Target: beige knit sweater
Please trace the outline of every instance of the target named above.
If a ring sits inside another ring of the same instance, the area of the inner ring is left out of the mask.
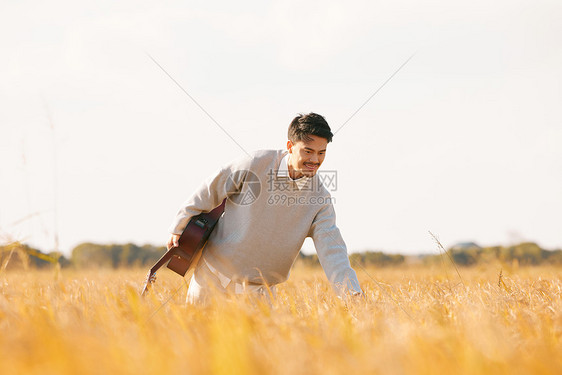
[[[355,271],[350,266],[346,246],[336,225],[335,213],[330,194],[320,181],[318,174],[310,179],[304,188],[299,189],[289,177],[276,176],[280,163],[288,151],[276,150],[263,150],[251,154],[226,165],[203,183],[188,200],[184,202],[170,228],[172,234],[181,234],[191,217],[203,212],[208,212],[220,204],[228,196],[224,214],[213,231],[205,248],[204,259],[221,273],[236,282],[248,281],[253,283],[273,285],[285,281],[306,237],[312,237],[321,264],[328,278],[338,292],[361,292]]]

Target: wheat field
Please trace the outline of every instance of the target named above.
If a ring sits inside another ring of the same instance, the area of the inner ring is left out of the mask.
[[[168,270],[161,270],[152,292],[143,299],[139,293],[146,270],[86,270],[8,271],[0,274],[0,374],[346,374],[562,374],[562,273],[560,269],[547,267],[502,269],[489,265],[483,268],[460,269],[461,280],[453,269],[412,267],[357,270],[365,295],[364,299],[344,301],[335,296],[321,270],[296,267],[287,283],[278,286],[277,297],[271,302],[242,296],[217,299],[204,308],[184,304],[186,291],[185,280]]]

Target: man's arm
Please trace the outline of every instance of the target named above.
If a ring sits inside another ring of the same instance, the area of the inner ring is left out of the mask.
[[[227,195],[226,190],[226,181],[231,174],[229,168],[222,168],[203,182],[189,198],[185,201],[182,204],[169,228],[169,232],[174,235],[181,235],[191,218],[203,212],[208,212],[218,206]]]
[[[336,225],[335,216],[335,211],[331,203],[327,203],[317,214],[311,226],[309,234],[313,239],[319,260],[328,278],[336,290],[340,295],[346,292],[353,294],[361,294],[362,292],[355,271],[351,268],[347,252],[347,247]]]
[[[176,246],[180,236],[191,218],[203,212],[209,212],[221,204],[224,199],[228,196],[236,192],[241,188],[242,182],[245,177],[244,171],[249,170],[252,160],[251,156],[249,157],[244,156],[225,166],[204,181],[195,191],[181,206],[169,228],[171,235],[168,242],[168,248]]]

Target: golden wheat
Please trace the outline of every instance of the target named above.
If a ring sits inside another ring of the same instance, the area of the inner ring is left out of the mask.
[[[464,284],[442,269],[420,268],[368,269],[370,276],[358,270],[366,298],[346,302],[334,296],[321,270],[296,267],[288,282],[279,286],[276,300],[270,303],[245,297],[218,299],[205,307],[185,306],[185,289],[181,278],[168,271],[161,271],[157,282],[147,298],[138,297],[145,270],[33,271],[11,271],[0,274],[0,374],[139,374],[170,373],[197,374],[476,374],[560,374],[562,370],[562,283],[560,269],[546,267],[506,270],[499,277],[499,268],[462,269]]]

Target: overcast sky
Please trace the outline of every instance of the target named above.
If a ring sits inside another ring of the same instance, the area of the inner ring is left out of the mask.
[[[410,57],[414,56],[335,136],[322,169],[337,171],[338,185],[334,194],[338,223],[350,251],[377,250],[407,253],[436,251],[428,230],[438,235],[446,247],[460,241],[474,241],[482,245],[506,245],[522,241],[534,241],[546,248],[562,248],[562,3],[558,1],[426,1],[191,1],[161,2],[137,1],[80,1],[3,1],[0,7],[0,241],[22,240],[48,252],[55,248],[55,232],[60,236],[60,250],[67,254],[82,241],[163,245],[167,238],[167,229],[179,206],[203,180],[221,165],[249,150],[285,148],[287,126],[297,113],[313,111],[324,115],[335,131]],[[151,56],[236,140],[236,144],[147,56]],[[306,250],[313,250],[312,242],[305,242]]]

